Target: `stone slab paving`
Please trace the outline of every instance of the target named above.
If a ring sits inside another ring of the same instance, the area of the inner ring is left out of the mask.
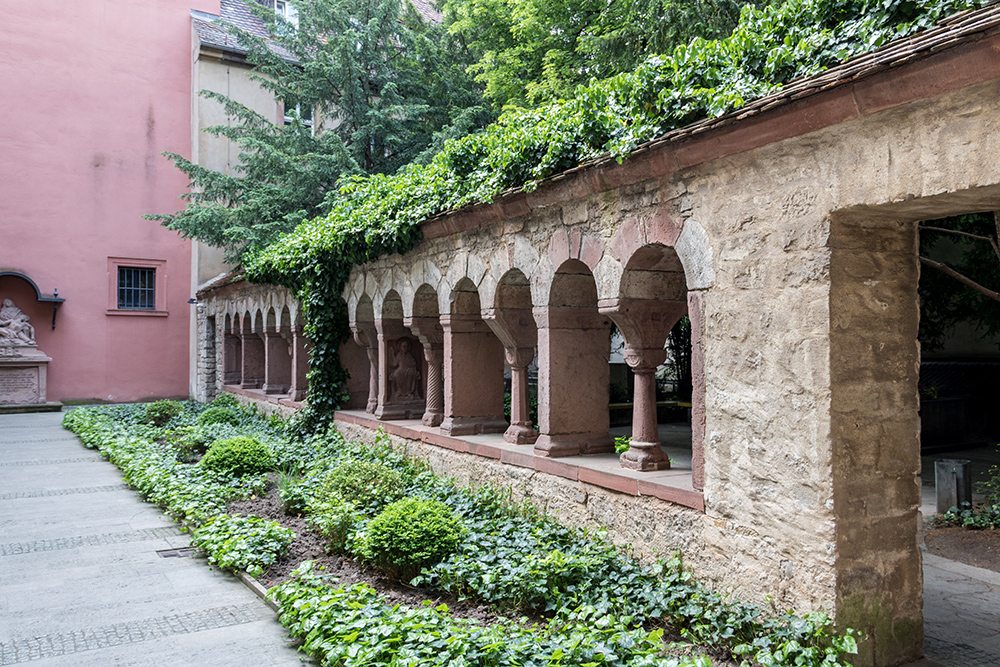
[[[27,663],[41,667],[207,665],[222,667],[289,667],[312,663],[295,651],[271,610],[232,576],[209,568],[202,559],[186,557],[162,558],[157,552],[187,546],[190,538],[124,484],[118,470],[61,428],[61,413],[0,415],[0,666]]]

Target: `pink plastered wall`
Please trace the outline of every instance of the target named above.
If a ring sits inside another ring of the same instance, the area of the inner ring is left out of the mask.
[[[0,271],[18,271],[31,277],[45,295],[57,288],[66,301],[59,310],[56,330],[51,330],[51,304],[34,302],[25,282],[11,277],[0,279],[0,296],[10,295],[35,324],[39,348],[50,357],[48,399],[96,398],[119,401],[188,394],[191,244],[141,215],[176,211],[184,205],[178,197],[187,190],[187,180],[160,152],[169,151],[191,155],[191,8],[218,14],[219,0],[158,0],[150,2],[40,0],[6,6],[0,29],[0,119]],[[108,314],[114,308],[110,257],[158,261],[157,315]]]

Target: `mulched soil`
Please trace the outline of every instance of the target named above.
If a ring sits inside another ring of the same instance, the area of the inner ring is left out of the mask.
[[[280,504],[276,485],[272,481],[265,496],[234,502],[229,505],[229,513],[245,515],[251,514],[277,521],[297,534],[286,555],[258,578],[259,582],[267,588],[289,580],[291,572],[304,560],[313,560],[326,572],[337,578],[340,585],[349,586],[358,583],[366,583],[378,591],[388,604],[417,607],[429,602],[434,605],[446,604],[452,616],[471,620],[483,624],[508,623],[512,621],[498,614],[488,606],[410,587],[387,579],[374,570],[344,557],[326,554],[324,537],[310,529],[304,518],[285,515]],[[715,667],[737,667],[738,663],[719,651],[686,644],[680,636],[665,628],[666,654],[676,657],[707,654]],[[547,621],[542,615],[523,617],[513,622],[528,624],[542,624]]]
[[[1000,573],[1000,530],[973,530],[956,526],[929,526],[925,530],[925,543],[929,552],[947,559],[958,561],[968,565],[987,569]]]

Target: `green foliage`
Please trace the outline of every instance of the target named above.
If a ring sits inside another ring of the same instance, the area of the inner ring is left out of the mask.
[[[223,423],[233,425],[238,425],[239,421],[239,416],[231,409],[227,407],[217,406],[211,406],[200,414],[197,419],[197,424],[201,426]]]
[[[1000,303],[980,293],[933,268],[924,266],[920,272],[919,291],[921,308],[919,336],[923,350],[940,350],[958,322],[968,322],[985,337],[995,338],[1000,332]],[[920,254],[933,260],[940,261],[963,275],[992,290],[1000,290],[1000,261],[987,238],[997,239],[997,221],[992,213],[980,213],[922,222],[920,228]],[[979,236],[981,239],[930,229],[926,227],[932,227]]]
[[[210,404],[211,407],[222,407],[232,409],[236,409],[240,408],[240,404],[234,395],[226,391],[221,391]]]
[[[263,473],[270,471],[274,468],[274,461],[270,449],[258,439],[250,436],[238,436],[217,441],[211,445],[199,464],[206,469],[214,471],[233,477]]]
[[[380,462],[354,459],[347,459],[328,472],[317,492],[317,497],[323,501],[336,497],[349,500],[356,507],[373,513],[404,495],[406,480],[402,474]]]
[[[402,474],[410,498],[405,503],[450,508],[457,519],[440,512],[429,524],[443,530],[464,527],[455,552],[436,564],[426,565],[411,583],[517,612],[547,612],[553,622],[541,627],[507,624],[482,627],[452,620],[442,608],[425,618],[424,611],[386,606],[364,587],[338,592],[307,574],[274,592],[282,607],[282,621],[305,641],[311,652],[350,664],[383,657],[400,665],[448,664],[453,654],[467,657],[466,665],[674,665],[669,659],[659,657],[662,636],[639,629],[670,624],[691,642],[777,665],[839,666],[839,654],[853,652],[853,634],[836,634],[829,619],[821,614],[766,616],[757,607],[724,598],[695,581],[677,558],[644,567],[600,533],[569,529],[541,515],[530,505],[510,503],[510,490],[458,488],[419,465],[410,464],[381,437],[376,443],[347,443],[333,431],[294,441],[278,436],[277,425],[258,417],[252,427],[273,441],[278,465],[302,478],[289,477],[289,485],[301,486],[309,504],[309,522],[328,538],[332,550],[354,556],[367,550],[370,559],[427,551],[451,539],[419,534],[410,513],[400,512],[382,528],[337,494],[321,499],[315,491],[330,470],[350,460],[373,462]],[[172,446],[159,442],[163,430],[143,422],[143,406],[112,406],[72,410],[64,418],[64,424],[120,467],[127,482],[176,517],[195,526],[209,524],[196,538],[220,566],[260,571],[277,558],[289,538],[275,531],[270,521],[223,515],[230,500],[263,492],[267,479],[261,475],[233,479],[198,466],[179,464]],[[189,406],[175,420],[193,423],[197,411]],[[387,546],[370,544],[373,525]]]
[[[320,501],[315,501],[309,505],[308,524],[327,539],[327,548],[330,552],[345,554],[350,551],[349,547],[356,528],[365,517],[355,509],[353,505],[337,496],[330,496]]]
[[[348,667],[367,665],[394,665],[400,667],[463,665],[467,667],[552,667],[578,665],[585,667],[710,667],[711,661],[706,657],[679,659],[661,657],[663,630],[643,631],[629,617],[615,618],[585,608],[541,626],[512,623],[484,625],[451,617],[446,605],[433,606],[430,602],[417,608],[385,604],[379,594],[369,586],[360,583],[349,588],[335,588],[314,573],[310,561],[299,568],[293,580],[271,589],[269,595],[280,604],[279,619],[292,635],[303,640],[303,649],[326,664]]]
[[[446,25],[451,32],[462,37],[479,59],[469,69],[485,87],[485,94],[497,108],[510,105],[529,106],[559,98],[569,98],[579,84],[632,70],[649,56],[669,52],[694,37],[715,38],[727,36],[736,24],[745,1],[730,0],[570,0],[556,3],[539,0],[447,0],[443,5]]]
[[[176,417],[183,411],[183,404],[177,401],[167,400],[161,400],[149,404],[145,407],[144,416],[144,420],[148,423],[159,427],[163,426]]]
[[[616,453],[624,453],[630,449],[632,437],[628,435],[624,435],[622,436],[618,436],[614,438],[614,447]]]
[[[293,531],[283,527],[278,523],[254,515],[236,516],[221,514],[207,521],[194,531],[191,542],[192,546],[205,550],[211,563],[228,570],[243,570],[254,577],[259,576],[285,552],[295,536]]]
[[[247,249],[260,249],[301,222],[330,209],[325,201],[343,175],[393,172],[425,151],[436,139],[435,134],[474,129],[493,118],[483,113],[479,91],[464,70],[471,61],[459,42],[439,26],[426,24],[411,6],[398,0],[317,0],[295,3],[299,15],[295,26],[256,1],[246,5],[262,19],[271,36],[265,40],[234,25],[226,25],[256,67],[249,75],[283,105],[289,124],[274,124],[272,115],[259,113],[217,92],[201,91],[202,95],[221,106],[230,122],[207,129],[209,133],[233,142],[241,151],[233,175],[207,169],[175,153],[165,154],[192,180],[186,208],[176,213],[147,216],[182,234],[228,250],[228,258],[235,263]]]
[[[460,521],[448,506],[434,499],[407,498],[392,503],[369,522],[361,544],[360,555],[391,577],[405,582],[413,578],[420,569],[437,562],[455,551],[464,532]]]
[[[787,0],[780,5],[761,8],[745,7],[731,36],[717,40],[694,39],[662,57],[651,58],[635,70],[577,88],[570,97],[531,110],[511,108],[482,132],[451,141],[425,165],[409,165],[394,175],[377,174],[344,178],[327,215],[308,221],[272,245],[245,258],[248,280],[283,285],[294,290],[303,305],[307,334],[314,343],[310,372],[310,406],[314,418],[326,419],[343,398],[346,375],[336,351],[349,334],[346,309],[341,297],[351,268],[387,254],[408,252],[419,239],[418,223],[435,215],[477,202],[488,202],[511,188],[533,189],[542,180],[606,153],[623,160],[637,145],[699,119],[732,112],[752,100],[778,91],[786,83],[929,26],[947,14],[982,4],[982,0],[936,0],[919,4],[903,0]]]

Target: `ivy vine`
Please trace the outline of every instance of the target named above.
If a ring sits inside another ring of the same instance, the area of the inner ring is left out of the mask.
[[[303,305],[307,333],[313,342],[309,396],[310,418],[325,421],[345,398],[346,370],[341,366],[337,349],[349,336],[347,309],[341,298],[351,268],[387,254],[408,252],[420,238],[418,224],[432,216],[475,203],[487,203],[511,188],[533,189],[541,180],[604,154],[621,160],[642,143],[703,118],[720,116],[777,91],[793,79],[813,75],[836,63],[928,28],[946,15],[987,4],[987,0],[788,0],[778,5],[745,8],[731,37],[718,40],[694,39],[667,55],[652,58],[634,71],[577,88],[572,99],[553,102],[536,109],[509,109],[485,131],[450,141],[427,165],[409,165],[397,173],[345,178],[331,201],[330,214],[306,222],[272,245],[246,258],[247,280],[282,285],[294,289]]]

